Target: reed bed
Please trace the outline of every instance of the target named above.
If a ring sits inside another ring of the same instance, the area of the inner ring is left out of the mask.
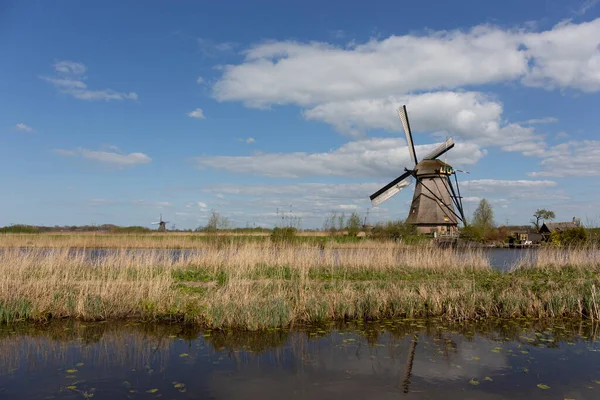
[[[356,318],[439,317],[451,320],[464,320],[491,317],[533,317],[537,318],[570,316],[600,320],[600,260],[597,253],[581,250],[570,255],[560,251],[540,250],[525,263],[509,273],[502,273],[491,269],[485,252],[480,249],[443,249],[432,247],[403,247],[390,243],[360,243],[348,248],[323,247],[312,245],[283,245],[263,241],[207,245],[197,251],[179,251],[120,249],[107,251],[61,248],[8,248],[0,251],[0,323],[22,319],[43,320],[68,317],[86,320],[134,318],[149,320],[180,320],[215,328],[232,327],[251,330],[297,324]]]

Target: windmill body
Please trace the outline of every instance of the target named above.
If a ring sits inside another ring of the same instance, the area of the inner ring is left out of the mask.
[[[167,231],[166,230],[166,224],[170,222],[168,221],[163,221],[162,218],[162,213],[160,216],[160,220],[157,222],[153,222],[152,225],[158,225],[158,231],[163,232]]]
[[[412,169],[405,168],[405,173],[370,196],[373,206],[377,206],[396,194],[411,183],[411,179],[416,180],[415,189],[411,206],[406,222],[415,225],[419,233],[427,233],[452,234],[457,232],[459,220],[465,223],[462,205],[462,200],[455,173],[452,167],[437,158],[454,147],[454,142],[451,137],[418,162],[412,139],[412,135],[405,106],[398,111],[406,135],[410,155],[415,165]],[[451,179],[454,174],[456,185],[456,189]]]
[[[415,189],[411,206],[406,222],[417,226],[418,233],[431,233],[435,231],[440,233],[453,232],[457,230],[459,220],[455,213],[451,192],[448,186],[449,171],[452,171],[451,167],[447,164],[439,160],[423,160],[417,164],[415,169],[416,179]]]

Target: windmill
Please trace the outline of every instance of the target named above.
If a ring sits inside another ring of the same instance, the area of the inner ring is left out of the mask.
[[[170,222],[168,221],[163,221],[162,218],[162,214],[160,214],[160,218],[159,222],[153,222],[152,225],[159,225],[158,230],[158,231],[165,232],[166,230],[166,224]]]
[[[466,227],[466,221],[464,216],[460,191],[456,174],[452,167],[438,158],[454,147],[455,143],[451,137],[428,154],[419,162],[417,158],[411,132],[406,106],[397,110],[406,135],[409,152],[414,165],[412,169],[405,168],[405,173],[370,196],[371,202],[374,207],[384,202],[411,184],[413,178],[416,182],[412,203],[406,222],[415,225],[419,233],[452,233],[457,231],[458,222],[461,221]],[[454,175],[456,191],[450,177]]]

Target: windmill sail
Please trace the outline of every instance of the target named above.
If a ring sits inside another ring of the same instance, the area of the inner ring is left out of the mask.
[[[412,138],[412,134],[410,128],[410,124],[408,118],[408,116],[405,104],[402,108],[398,109],[398,114],[402,123],[403,128],[407,139],[408,148],[412,159],[415,165],[418,163],[415,150],[414,145]]]
[[[452,138],[448,138],[445,142],[441,144],[436,148],[425,156],[424,159],[427,160],[432,160],[438,158],[449,150],[453,148],[455,144]]]
[[[390,198],[399,192],[405,187],[410,185],[411,181],[407,179],[411,176],[411,172],[407,172],[402,175],[370,196],[371,201],[373,206],[377,206]]]

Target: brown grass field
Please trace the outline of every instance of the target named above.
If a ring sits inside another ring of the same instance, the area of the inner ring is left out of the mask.
[[[165,253],[164,248],[177,249],[185,235],[160,235],[0,235],[0,322],[70,318],[85,320],[135,319],[182,321],[215,328],[233,327],[249,330],[354,318],[438,317],[449,320],[525,317],[538,318],[571,317],[600,320],[600,252],[583,249],[542,249],[533,255],[529,264],[516,266],[509,274],[493,270],[483,249],[442,249],[431,246],[404,246],[391,242],[327,243],[326,247],[311,243],[279,244],[268,241],[206,240],[194,242],[196,251]],[[100,257],[91,257],[88,249],[96,247],[112,248]]]

